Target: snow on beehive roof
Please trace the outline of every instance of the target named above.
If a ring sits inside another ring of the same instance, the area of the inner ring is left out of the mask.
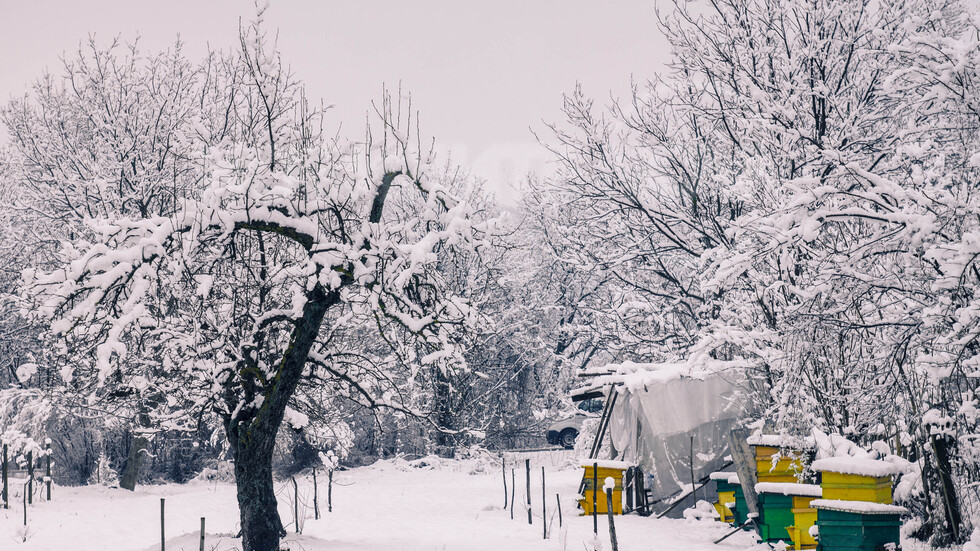
[[[729,472],[720,471],[718,472],[714,472],[710,473],[709,478],[711,480],[722,480],[726,481],[735,473]]]
[[[599,468],[618,469],[626,469],[635,465],[629,462],[613,460],[586,459],[582,461],[582,467],[592,467],[595,463]]]
[[[862,501],[850,501],[818,499],[810,502],[811,507],[816,508],[864,514],[905,514],[909,512],[905,507]]]
[[[827,471],[845,474],[874,477],[882,477],[900,474],[907,471],[907,467],[899,464],[873,459],[859,457],[844,456],[824,458],[813,462],[811,468],[816,471]]]
[[[784,483],[762,482],[755,485],[756,493],[778,494],[791,496],[822,497],[822,489],[819,485],[794,483]]]
[[[748,444],[756,446],[766,446],[784,448],[791,448],[801,450],[810,450],[816,447],[815,439],[812,436],[802,437],[784,434],[768,434],[754,433],[746,439]]]

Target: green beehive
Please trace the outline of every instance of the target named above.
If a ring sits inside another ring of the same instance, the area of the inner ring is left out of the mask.
[[[735,507],[731,509],[734,516],[736,526],[741,526],[746,522],[749,512],[742,488],[739,484],[735,484],[734,488],[735,500]]]
[[[817,509],[817,525],[819,532],[817,551],[873,551],[883,548],[888,544],[899,545],[900,537],[901,515],[908,512],[902,507],[866,502],[830,500],[815,500],[810,504]]]
[[[791,541],[790,535],[786,528],[794,525],[793,496],[773,493],[758,493],[760,513],[759,532],[762,540],[767,542],[784,541]]]

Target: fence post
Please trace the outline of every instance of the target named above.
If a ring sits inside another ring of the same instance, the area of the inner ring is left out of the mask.
[[[516,493],[516,469],[512,467],[512,482],[511,486],[512,490],[511,494],[510,513],[510,517],[512,521],[514,518],[514,505]]]
[[[316,468],[314,467],[312,472],[313,480],[313,489],[314,491],[313,496],[314,510],[315,520],[318,520],[320,516],[318,504],[318,488],[317,483]]]
[[[165,551],[165,498],[160,498],[160,523],[161,545],[161,551]]]
[[[2,468],[2,497],[3,505],[5,509],[9,508],[8,476],[8,446],[5,442],[3,445]]]
[[[532,512],[531,508],[530,485],[530,460],[525,458],[526,474],[526,494],[528,521],[529,525],[532,524]]]
[[[52,484],[51,475],[51,451],[50,438],[46,443],[46,473],[45,477],[47,494],[47,501],[51,501],[51,488]]]
[[[612,551],[618,551],[618,543],[614,523],[613,500],[612,494],[613,492],[613,488],[608,488],[605,490],[607,501],[607,511],[609,526],[609,532]]]
[[[295,533],[299,534],[300,532],[299,524],[298,503],[298,485],[296,481],[295,476],[291,476],[291,480],[294,488],[294,521]]]
[[[560,500],[560,495],[556,493],[556,499],[558,515],[559,525],[560,529],[562,526],[562,516]]]
[[[27,479],[28,489],[28,504],[33,504],[33,492],[34,470],[33,451],[29,451],[27,454],[28,480]]]
[[[547,539],[547,527],[546,504],[546,490],[545,467],[543,466],[541,467],[542,477],[542,499],[543,539]]]
[[[328,473],[328,512],[332,512],[332,487],[333,475],[334,471],[332,468]]]
[[[200,522],[201,520],[200,537],[200,551],[205,551],[205,517],[201,517]]]
[[[508,491],[506,479],[506,459],[501,455],[502,463],[502,471],[504,494],[504,508],[506,509],[508,502]]]

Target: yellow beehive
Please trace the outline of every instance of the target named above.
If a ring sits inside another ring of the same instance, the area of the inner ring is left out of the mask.
[[[735,502],[735,491],[729,491],[727,492],[718,492],[718,500],[714,505],[715,508],[719,515],[721,521],[730,524],[734,522],[734,514],[726,504]]]
[[[809,549],[816,549],[816,541],[810,534],[810,529],[815,523],[817,519],[817,510],[810,507],[810,502],[818,498],[807,496],[794,496],[793,505],[794,526],[787,528],[796,550]]]
[[[884,504],[892,504],[892,476],[878,477],[823,471],[821,484],[823,488],[825,499],[852,501],[866,501]]]
[[[791,483],[798,482],[798,475],[804,471],[805,465],[803,454],[795,450],[781,449],[773,446],[755,445],[755,454],[758,482],[782,482]],[[779,458],[774,462],[772,457],[778,454]]]
[[[833,457],[815,461],[812,468],[821,473],[821,485],[823,489],[823,498],[828,500],[863,501],[884,504],[892,504],[892,477],[901,472],[902,468],[892,463],[866,458],[844,457]]]
[[[592,507],[594,490],[593,480],[597,479],[598,491],[596,497],[596,513],[605,515],[608,511],[607,498],[603,490],[604,482],[607,477],[613,478],[615,482],[612,494],[614,514],[622,514],[622,484],[624,471],[631,466],[625,462],[607,461],[599,461],[595,479],[593,477],[593,464],[583,465],[584,471],[584,486],[583,499],[579,500],[585,515],[593,515]]]

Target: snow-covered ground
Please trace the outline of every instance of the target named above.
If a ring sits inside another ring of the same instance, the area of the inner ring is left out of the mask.
[[[425,460],[409,463],[398,459],[335,474],[332,514],[326,511],[326,476],[319,476],[322,519],[312,520],[312,480],[300,480],[300,516],[307,516],[301,537],[294,535],[290,482],[280,482],[279,510],[284,523],[288,523],[288,550],[312,550],[374,551],[581,550],[593,539],[591,518],[579,516],[574,504],[580,472],[558,453],[532,455],[531,495],[533,525],[528,525],[525,504],[523,457],[508,456],[508,487],[511,465],[517,466],[518,491],[513,521],[505,508],[500,463],[485,459],[455,461]],[[0,510],[0,549],[31,551],[157,551],[160,547],[160,497],[166,498],[167,551],[198,551],[200,517],[207,517],[207,550],[227,551],[239,548],[231,537],[237,530],[238,515],[233,484],[223,482],[194,482],[183,485],[142,486],[136,492],[100,487],[55,488],[53,502],[37,502],[28,508],[27,542],[23,542],[23,507]],[[769,546],[756,545],[751,534],[741,533],[716,546],[711,542],[729,530],[719,522],[644,518],[632,515],[615,518],[621,550],[682,549],[686,551],[769,550]],[[546,469],[548,540],[542,538],[541,467]],[[610,549],[607,519],[600,517],[598,534],[603,549]],[[563,526],[559,529],[555,494],[561,495]]]

